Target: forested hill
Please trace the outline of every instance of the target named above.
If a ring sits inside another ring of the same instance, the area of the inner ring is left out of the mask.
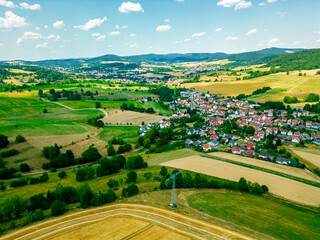
[[[272,58],[283,55],[293,52],[301,51],[303,49],[268,48],[256,51],[232,54],[228,54],[219,52],[215,53],[191,53],[181,54],[177,53],[169,54],[150,54],[129,56],[106,55],[102,56],[93,58],[65,59],[50,60],[36,61],[17,61],[20,63],[27,65],[34,65],[51,68],[52,67],[80,68],[84,66],[91,67],[95,67],[100,66],[109,62],[121,62],[139,64],[143,63],[156,64],[170,64],[188,62],[192,62],[213,61],[225,59],[243,64],[246,63],[250,64],[258,60],[267,58],[269,60]],[[5,60],[4,62],[0,62],[0,64],[8,64]]]
[[[307,50],[303,50],[298,52],[283,55],[271,60],[268,64],[268,65],[273,66],[277,66],[283,69],[290,70],[302,70],[315,69],[320,68],[320,49],[311,49]]]

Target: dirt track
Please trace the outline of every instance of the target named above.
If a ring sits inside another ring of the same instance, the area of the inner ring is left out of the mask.
[[[2,237],[1,240],[25,239],[23,240],[50,239],[61,238],[64,234],[90,227],[90,225],[105,221],[110,221],[114,218],[115,221],[125,218],[138,219],[137,223],[140,223],[140,228],[131,230],[126,228],[121,230],[122,225],[117,226],[119,229],[119,235],[115,234],[114,230],[111,239],[141,239],[147,236],[152,236],[152,239],[160,239],[163,237],[160,233],[165,231],[167,235],[179,240],[179,236],[183,239],[254,239],[244,235],[213,224],[187,216],[163,209],[149,206],[133,204],[116,204],[97,208],[91,210],[87,210],[53,219],[24,228]],[[92,236],[86,232],[86,236],[82,235],[86,239],[97,239],[98,236]],[[133,230],[137,230],[133,238],[128,235],[135,233]],[[149,223],[141,226],[141,221]],[[105,228],[106,230],[109,226],[108,224]],[[124,231],[127,235],[123,236]],[[154,228],[150,233],[153,226]]]

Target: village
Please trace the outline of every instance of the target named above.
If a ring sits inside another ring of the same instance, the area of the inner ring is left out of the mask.
[[[170,104],[170,108],[174,111],[171,120],[163,119],[160,122],[141,127],[139,132],[140,136],[144,136],[145,132],[154,126],[158,126],[160,131],[164,128],[171,127],[178,128],[179,122],[185,123],[185,119],[191,119],[190,110],[200,116],[196,123],[187,123],[184,131],[174,131],[178,134],[175,139],[184,141],[186,147],[192,149],[203,152],[209,152],[222,151],[231,153],[265,160],[280,164],[289,165],[297,167],[304,167],[296,158],[292,158],[290,153],[282,146],[295,145],[303,148],[307,143],[320,146],[320,124],[316,122],[302,120],[302,117],[309,117],[313,115],[309,112],[304,110],[294,111],[289,115],[288,110],[281,110],[271,109],[263,110],[259,104],[254,103],[250,103],[246,100],[240,101],[234,98],[225,100],[215,96],[188,91],[180,92],[181,97]]]

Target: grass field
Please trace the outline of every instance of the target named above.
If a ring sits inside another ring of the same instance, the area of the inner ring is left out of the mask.
[[[135,126],[106,126],[102,129],[104,130],[99,134],[99,138],[104,141],[106,142],[110,141],[113,137],[120,138],[129,143],[136,143],[138,138],[138,135],[139,127]]]
[[[66,111],[61,107],[56,105],[56,104],[45,102],[40,99],[35,92],[22,92],[20,93],[16,92],[11,93],[0,93],[0,117],[10,117],[15,112],[17,116],[21,116],[31,114],[38,114],[42,112],[45,107],[49,112],[57,112]]]
[[[82,122],[86,122],[90,118],[101,115],[101,112],[97,110],[76,110],[74,111],[70,111],[58,113],[51,113],[17,117],[18,128],[15,127],[14,122],[12,118],[0,119],[0,132],[10,137],[20,134],[24,136],[38,136],[61,135],[66,135],[70,134],[83,133],[88,131],[81,126],[76,123]]]
[[[209,192],[191,195],[188,199],[190,206],[196,209],[202,208],[203,212],[210,215],[259,232],[264,233],[277,239],[306,239],[320,239],[320,213],[311,211],[300,208],[293,208],[289,206],[263,198],[248,194],[234,193]]]
[[[273,174],[242,166],[213,159],[197,156],[182,158],[160,164],[165,166],[170,167],[192,171],[215,177],[236,181],[243,177],[250,181],[257,182],[262,185],[263,184],[268,186],[270,193],[295,202],[318,207],[320,206],[320,193],[319,188]]]

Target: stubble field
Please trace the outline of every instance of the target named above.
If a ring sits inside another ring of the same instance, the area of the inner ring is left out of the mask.
[[[320,204],[320,193],[319,188],[269,173],[236,165],[234,164],[224,162],[217,160],[197,156],[193,156],[167,162],[160,164],[165,166],[192,171],[229,180],[238,181],[242,177],[246,178],[247,180],[261,184],[267,185],[270,193],[295,202],[318,207]]]

